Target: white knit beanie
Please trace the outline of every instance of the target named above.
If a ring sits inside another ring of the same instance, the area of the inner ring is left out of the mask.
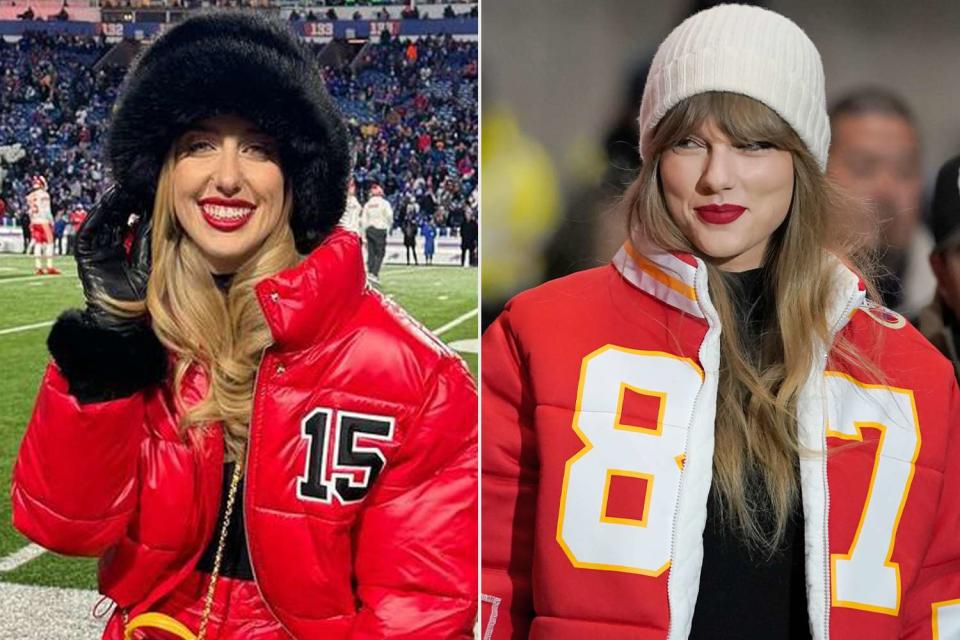
[[[649,160],[651,136],[657,124],[670,109],[685,99],[701,93],[719,91],[741,94],[760,101],[780,115],[798,134],[820,165],[821,171],[825,169],[830,138],[822,64],[817,49],[800,27],[786,17],[772,11],[753,6],[725,4],[695,14],[674,29],[659,47],[652,63],[644,90],[639,119],[641,158]]]

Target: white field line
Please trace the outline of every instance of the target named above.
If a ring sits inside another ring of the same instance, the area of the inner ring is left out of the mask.
[[[42,279],[59,279],[65,277],[64,275],[54,276],[46,274],[42,275],[16,276],[8,278],[0,279],[0,285],[4,284],[26,282]]]
[[[0,330],[0,335],[11,334],[29,330],[51,326],[55,322],[51,320],[43,322],[13,327],[6,329]]]
[[[0,618],[0,637],[21,640],[49,640],[54,637],[60,640],[98,640],[102,635],[108,616],[98,619],[93,617],[92,610],[101,597],[96,591],[10,584],[0,584],[0,599],[3,603],[3,614]],[[100,608],[108,609],[106,601]]]
[[[18,276],[4,279],[0,279],[0,284],[16,283],[37,280],[41,278],[48,278],[51,276],[45,275],[31,275],[29,276]]]
[[[25,254],[21,252],[5,252],[0,254],[0,259],[13,258],[21,258],[23,259],[35,257],[33,253]],[[55,260],[74,259],[74,256],[70,254],[55,254],[52,256]]]
[[[478,309],[474,308],[451,321],[432,331],[437,337],[443,334],[474,316],[478,315]]]
[[[26,546],[18,550],[11,554],[0,559],[0,573],[11,571],[43,554],[46,550],[42,547],[33,543],[31,543]]]
[[[418,271],[420,269],[416,267],[408,267],[404,268],[400,268],[388,270],[383,270],[380,276],[388,276],[401,275]]]
[[[413,265],[389,269],[384,269],[380,275],[396,275],[400,274],[432,272],[442,270],[449,270],[450,267],[435,265],[430,265],[412,266]]]

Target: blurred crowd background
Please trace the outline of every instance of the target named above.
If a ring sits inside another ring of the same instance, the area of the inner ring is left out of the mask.
[[[647,69],[658,44],[685,17],[715,2],[597,0],[588,4],[571,0],[486,0],[483,4],[483,270],[484,322],[490,322],[511,294],[556,276],[606,263],[625,238],[625,221],[616,213],[616,201],[639,168],[636,121]],[[778,11],[799,24],[816,44],[823,59],[833,131],[829,175],[865,204],[876,218],[872,241],[883,265],[878,282],[886,304],[914,320],[933,297],[936,283],[929,265],[934,226],[929,203],[938,167],[960,151],[960,122],[954,105],[960,104],[960,88],[952,63],[960,57],[955,25],[960,24],[960,4],[944,0],[906,4],[898,0],[772,0],[754,3]]]

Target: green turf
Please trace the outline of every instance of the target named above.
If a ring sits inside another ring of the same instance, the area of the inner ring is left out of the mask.
[[[54,263],[65,275],[35,277],[33,258],[0,253],[0,409],[0,480],[3,484],[5,497],[0,502],[0,557],[10,554],[29,542],[10,526],[10,507],[7,488],[18,445],[29,417],[38,384],[48,357],[45,345],[48,326],[3,334],[5,329],[53,321],[62,309],[82,305],[82,296],[72,258],[57,258]],[[408,267],[387,265],[381,273],[383,293],[403,306],[428,329],[435,330],[477,307],[477,270],[446,267]],[[0,581],[49,586],[91,588],[95,586],[96,559],[70,558],[47,553],[7,573],[0,573]],[[474,314],[439,336],[446,343],[477,339],[477,318]],[[475,377],[477,373],[477,356],[473,353],[461,353]]]
[[[97,559],[93,558],[64,556],[52,553],[45,553],[39,557],[3,575],[3,582],[69,588],[96,589],[97,585],[96,573],[97,569]]]

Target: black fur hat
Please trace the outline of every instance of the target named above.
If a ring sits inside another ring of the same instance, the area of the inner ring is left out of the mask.
[[[344,208],[350,164],[347,130],[325,87],[313,54],[284,23],[255,12],[216,11],[188,18],[165,33],[139,55],[124,80],[114,109],[107,145],[108,162],[117,185],[149,212],[162,164],[173,142],[194,121],[227,113],[244,117],[278,140],[285,179],[293,185],[294,203],[291,225],[299,253],[309,253],[339,221]]]

